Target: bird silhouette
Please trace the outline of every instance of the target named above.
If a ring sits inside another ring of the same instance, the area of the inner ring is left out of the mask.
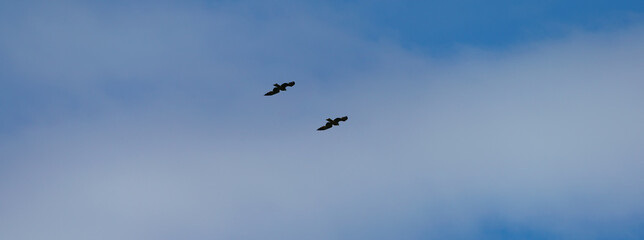
[[[274,83],[274,87],[272,91],[266,93],[265,96],[270,96],[278,93],[281,91],[286,91],[286,87],[290,87],[294,86],[295,82],[293,80],[292,82],[284,83],[280,85],[276,83],[275,85]]]
[[[331,118],[327,118],[327,123],[323,126],[317,129],[319,131],[327,130],[328,129],[334,126],[338,126],[340,121],[345,121],[349,118],[346,116],[344,116],[344,117],[332,119]]]

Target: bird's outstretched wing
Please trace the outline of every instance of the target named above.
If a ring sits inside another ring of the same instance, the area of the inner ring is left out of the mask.
[[[295,82],[293,81],[288,83],[284,83],[280,86],[283,88],[288,87],[286,86],[290,87],[294,86]]]
[[[326,123],[325,125],[317,129],[319,131],[325,130],[331,128],[332,126],[332,124],[330,123]]]
[[[327,119],[327,121],[334,122],[332,123],[337,124],[341,121],[345,121],[349,118],[346,116],[339,118],[332,119],[334,120]]]
[[[275,88],[271,91],[266,93],[265,96],[270,96],[278,93],[279,91],[279,89]]]

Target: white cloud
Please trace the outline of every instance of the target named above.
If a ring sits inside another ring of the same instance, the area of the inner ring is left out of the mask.
[[[484,226],[490,218],[566,238],[588,239],[619,233],[623,239],[641,236],[633,228],[642,221],[644,191],[641,187],[644,134],[643,83],[644,34],[640,28],[597,34],[575,33],[566,39],[535,44],[501,53],[467,51],[449,61],[414,55],[389,44],[366,42],[318,19],[279,17],[263,22],[233,14],[216,15],[187,11],[168,16],[168,8],[144,15],[128,14],[109,23],[102,22],[110,17],[89,16],[81,11],[58,23],[45,17],[26,33],[2,42],[14,51],[9,59],[16,67],[16,77],[48,79],[76,94],[87,95],[83,100],[107,102],[101,113],[84,118],[60,116],[58,121],[45,125],[30,125],[15,135],[0,138],[0,239],[154,239],[175,238],[208,239],[366,239],[472,238],[485,237]],[[102,86],[73,88],[80,82],[101,80],[105,72],[126,83],[117,93],[140,79],[158,79],[162,86],[140,104],[118,103],[119,96],[97,97],[86,92],[105,94]],[[272,99],[261,96],[266,86],[279,79],[298,79],[295,89]],[[315,132],[325,117],[348,114],[349,121],[326,132]],[[67,33],[56,37],[60,42],[31,38],[34,34],[57,26]],[[60,55],[88,41],[86,48],[65,57]],[[28,46],[40,46],[39,52],[25,52]],[[103,48],[94,42],[111,37]],[[227,101],[205,94],[229,96]],[[94,33],[81,38],[71,37],[79,33]],[[44,56],[42,62],[29,60]],[[213,20],[201,26],[202,19]]]

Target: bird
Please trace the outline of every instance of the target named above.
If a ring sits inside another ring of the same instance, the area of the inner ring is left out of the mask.
[[[336,119],[327,118],[327,123],[323,126],[317,129],[319,131],[327,130],[328,129],[335,125],[336,126],[338,126],[340,121],[345,121],[349,118],[347,116],[343,116],[345,117],[335,118]]]
[[[276,83],[275,82],[274,87],[272,91],[266,93],[264,96],[270,96],[278,93],[281,91],[286,91],[286,87],[291,87],[295,85],[295,83],[293,80],[292,82],[284,83],[280,84],[282,85]]]

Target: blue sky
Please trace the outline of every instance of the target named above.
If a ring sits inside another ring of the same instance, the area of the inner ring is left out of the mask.
[[[0,6],[0,198],[0,239],[640,239],[644,238],[644,175],[644,124],[644,80],[644,4],[640,1],[464,1],[438,2],[363,1],[207,1],[19,2],[1,1]],[[327,118],[348,115],[350,120],[325,132],[315,131]],[[296,81],[289,91],[270,97],[262,96],[274,83]]]
[[[371,37],[394,38],[400,45],[417,48],[434,53],[448,53],[460,44],[488,48],[502,48],[526,42],[561,37],[573,30],[596,31],[624,27],[637,22],[639,15],[644,9],[644,4],[640,1],[500,1],[493,1],[382,1],[335,1],[334,9],[342,9],[358,16],[360,22],[370,26],[366,32]]]

